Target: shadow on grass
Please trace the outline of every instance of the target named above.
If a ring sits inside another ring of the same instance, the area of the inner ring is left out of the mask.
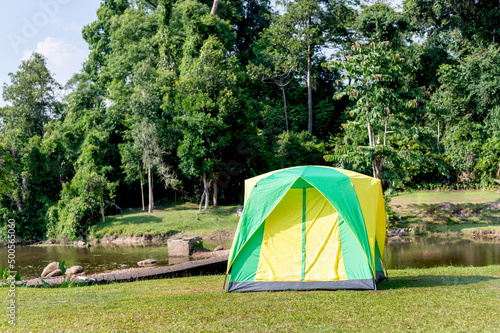
[[[378,290],[391,290],[396,289],[419,288],[466,285],[500,279],[499,277],[483,276],[455,276],[423,275],[422,276],[396,277],[385,280],[377,285]]]
[[[113,222],[99,223],[98,226],[100,228],[115,225],[136,225],[154,223],[160,223],[162,222],[162,218],[157,217],[149,215],[143,215],[139,217],[137,216],[122,216],[119,220],[111,221]]]

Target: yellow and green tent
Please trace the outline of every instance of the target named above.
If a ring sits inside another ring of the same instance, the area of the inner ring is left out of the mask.
[[[228,292],[299,290],[376,289],[376,283],[384,278],[383,263],[386,229],[385,208],[380,180],[348,170],[321,166],[301,166],[270,172],[245,181],[245,206],[234,239],[227,270],[229,275]]]

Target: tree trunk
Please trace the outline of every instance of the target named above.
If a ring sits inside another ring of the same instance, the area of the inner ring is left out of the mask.
[[[373,177],[381,180],[382,168],[383,163],[381,157],[378,156],[374,158],[372,162],[373,173]]]
[[[217,176],[218,175],[214,174],[213,183],[213,207],[216,208],[218,207],[218,191]]]
[[[152,166],[148,165],[148,195],[149,199],[148,210],[149,213],[152,213],[154,209],[154,205],[153,188],[153,177],[151,167]]]
[[[369,114],[369,104],[368,93],[366,96],[366,105],[367,109],[366,113],[367,121],[366,120],[368,134],[369,140],[369,147],[373,147],[373,138],[372,134],[371,125],[368,118]],[[367,82],[367,91],[369,86],[369,85]]]
[[[205,189],[204,190],[202,194],[199,206],[199,212],[201,212],[203,202],[206,194]]]
[[[373,141],[373,135],[370,122],[368,120],[367,122],[367,128],[369,140],[369,147],[373,147],[374,146]]]
[[[209,182],[205,173],[203,177],[205,192],[205,199],[204,208],[205,210],[208,209],[209,203]]]
[[[16,199],[16,203],[18,211],[20,212],[23,210],[22,193],[22,192],[19,188],[17,191]]]
[[[203,192],[201,198],[199,207],[199,211],[200,211],[204,201],[204,209],[208,209],[209,201],[209,182],[206,174],[203,174],[202,178],[204,191]]]
[[[105,219],[104,206],[103,198],[101,196],[100,201],[100,208],[102,220],[103,223],[105,223]]]
[[[438,119],[438,126],[437,131],[438,129],[437,138],[437,149],[439,153],[440,148],[439,150],[440,134],[440,123]]]
[[[387,133],[388,119],[388,115],[385,120],[384,133],[383,145],[386,146],[386,139]]]
[[[287,105],[286,100],[285,87],[283,86],[281,86],[283,97],[284,104],[284,108],[285,122],[287,134],[289,131],[289,126],[287,112]]]
[[[142,172],[141,170],[140,177],[140,187],[141,193],[142,207],[142,211],[145,211],[145,205],[143,185],[143,177]]]
[[[220,0],[214,0],[213,3],[213,5],[211,11],[211,15],[215,15],[216,13],[219,1]]]
[[[311,56],[310,52],[311,50],[311,46],[309,43],[308,47],[307,64],[307,76],[308,98],[308,129],[309,135],[312,135],[313,131],[313,117],[312,98],[312,94],[311,75],[312,67],[311,60]]]

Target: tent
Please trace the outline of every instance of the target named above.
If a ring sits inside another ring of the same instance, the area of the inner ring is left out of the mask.
[[[380,180],[348,170],[321,166],[301,166],[271,172],[245,180],[245,204],[233,243],[227,269],[229,275],[228,292],[299,290],[376,289],[376,283],[384,279],[383,264],[386,230],[385,208]]]

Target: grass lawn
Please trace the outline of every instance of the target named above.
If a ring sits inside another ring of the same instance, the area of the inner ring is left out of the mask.
[[[222,206],[216,209],[212,208],[199,212],[197,204],[183,203],[164,207],[160,207],[150,214],[139,209],[127,209],[121,214],[106,217],[106,223],[99,222],[96,226],[93,235],[97,238],[101,238],[107,236],[141,236],[147,234],[182,235],[183,236],[205,236],[213,233],[228,232],[232,232],[236,229],[239,219],[235,214],[237,206]]]
[[[481,267],[444,267],[425,269],[389,270],[390,279],[381,283],[378,291],[349,291],[269,292],[221,294],[224,276],[210,276],[148,281],[64,289],[39,289],[17,288],[18,313],[15,329],[7,324],[3,310],[0,319],[0,331],[5,332],[60,332],[165,332],[196,332],[200,331],[217,332],[229,331],[240,332],[331,332],[349,332],[353,331],[378,332],[410,331],[417,332],[500,332],[500,266]],[[7,288],[0,288],[0,305],[6,298]]]
[[[396,216],[396,222],[394,226],[401,227],[411,227],[416,234],[448,234],[452,235],[463,234],[470,234],[477,229],[500,230],[500,194],[495,191],[474,191],[425,191],[404,193],[391,197],[391,206]]]
[[[427,204],[447,202],[450,203],[484,203],[500,201],[500,194],[495,191],[471,190],[465,191],[427,191],[405,192],[392,197],[391,204],[396,205],[421,204]]]

